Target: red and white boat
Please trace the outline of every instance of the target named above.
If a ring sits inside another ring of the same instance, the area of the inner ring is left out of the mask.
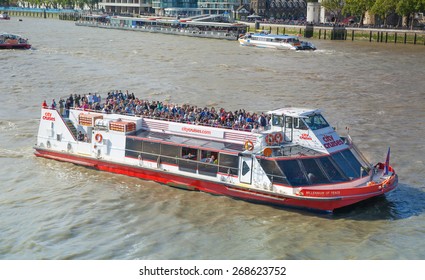
[[[28,39],[25,39],[20,36],[19,35],[6,33],[2,33],[1,35],[0,33],[0,49],[30,49],[31,45],[28,43]]]
[[[319,109],[284,108],[268,112],[270,123],[263,129],[252,131],[244,131],[157,119],[144,116],[84,111],[77,109],[70,109],[67,117],[63,116],[55,109],[44,107],[41,111],[40,123],[35,150],[35,156],[72,163],[100,170],[151,180],[174,187],[195,191],[201,191],[266,204],[330,211],[374,197],[382,195],[396,188],[399,179],[389,163],[389,153],[384,163],[370,164],[354,145],[349,135],[342,137],[328,124]]]

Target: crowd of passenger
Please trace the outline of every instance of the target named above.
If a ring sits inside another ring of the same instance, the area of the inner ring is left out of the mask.
[[[264,113],[252,113],[248,112],[244,109],[240,109],[235,111],[228,111],[223,108],[207,107],[199,107],[194,105],[186,104],[181,105],[170,103],[166,103],[159,101],[151,101],[135,97],[134,93],[124,92],[120,90],[108,91],[106,98],[103,100],[100,94],[94,93],[83,94],[83,96],[75,94],[65,98],[60,98],[57,104],[53,98],[50,108],[59,110],[61,115],[69,118],[69,110],[75,108],[86,111],[95,111],[105,113],[113,113],[134,116],[140,116],[157,119],[215,127],[220,127],[237,130],[257,132],[265,129],[270,122],[270,116]],[[42,105],[44,107],[49,107],[45,100]]]

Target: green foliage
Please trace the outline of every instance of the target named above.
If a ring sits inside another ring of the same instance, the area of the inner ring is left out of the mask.
[[[398,0],[376,0],[375,4],[371,7],[371,12],[385,19],[387,16],[389,14],[395,11]]]
[[[322,6],[325,8],[335,16],[335,21],[340,20],[342,16],[342,12],[344,5],[344,1],[338,0],[322,0],[321,5]]]
[[[345,4],[343,9],[343,13],[352,15],[360,17],[374,5],[375,1],[376,0],[345,0]]]

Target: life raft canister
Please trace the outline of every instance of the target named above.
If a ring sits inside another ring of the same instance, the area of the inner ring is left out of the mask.
[[[244,145],[245,150],[252,151],[254,147],[253,142],[251,140],[247,140]]]
[[[268,145],[272,145],[275,141],[275,139],[273,134],[268,134],[266,137],[266,142]]]
[[[275,140],[277,144],[279,144],[283,141],[283,137],[282,132],[281,134],[280,132],[275,135]]]
[[[101,143],[103,139],[103,136],[102,135],[98,133],[98,134],[95,135],[95,138],[96,142]]]

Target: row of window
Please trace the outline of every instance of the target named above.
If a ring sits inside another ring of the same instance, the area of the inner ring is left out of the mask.
[[[272,122],[273,126],[278,126],[282,127],[291,128],[293,127],[297,129],[307,130],[309,126],[312,130],[322,129],[320,128],[328,127],[329,125],[322,115],[318,114],[316,114],[303,119],[294,117],[277,115],[273,115],[272,118]]]
[[[360,177],[367,176],[367,172],[359,161],[354,155],[350,149],[345,150],[325,157],[285,160],[271,160],[267,158],[263,158],[259,160],[261,166],[271,181],[275,183],[281,183],[286,185],[297,186],[321,184],[346,182]],[[147,160],[177,165],[179,170],[211,176],[215,176],[218,172],[238,175],[239,159],[237,155],[225,154],[214,151],[147,141],[128,137],[126,141],[126,156],[143,160]]]
[[[176,165],[178,165],[180,170],[196,173],[197,170],[202,175],[216,176],[217,172],[228,173],[234,175],[238,175],[238,156],[234,155],[219,153],[215,151],[192,148],[190,147],[178,146],[167,144],[142,140],[128,137],[126,140],[126,147],[125,156],[146,160],[154,161]]]
[[[260,160],[261,165],[271,181],[294,186],[313,185],[318,184],[337,183],[349,181],[360,177],[361,176],[367,176],[367,171],[363,168],[361,164],[349,149],[327,156],[316,158],[273,161],[265,158]]]

